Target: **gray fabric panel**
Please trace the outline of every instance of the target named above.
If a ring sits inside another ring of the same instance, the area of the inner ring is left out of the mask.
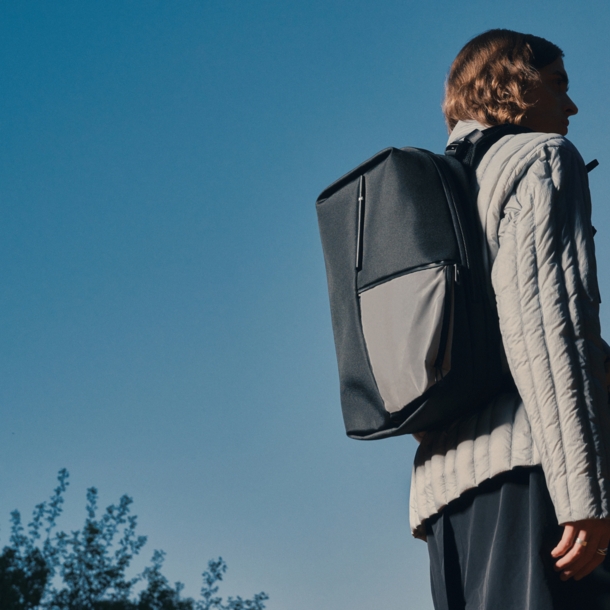
[[[391,413],[398,411],[425,392],[435,381],[434,363],[438,353],[442,322],[446,285],[444,267],[436,267],[411,273],[397,278],[361,293],[360,298],[362,327],[372,369],[387,411]],[[443,374],[450,370],[450,341],[443,365]]]

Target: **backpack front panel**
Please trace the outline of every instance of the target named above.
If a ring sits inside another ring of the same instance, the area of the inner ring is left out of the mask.
[[[445,191],[437,169],[428,152],[417,149],[393,149],[391,154],[381,163],[364,174],[364,222],[362,228],[362,265],[357,274],[357,288],[361,290],[397,275],[408,272],[413,269],[441,261],[461,262],[460,248],[455,235],[453,219],[447,203]]]

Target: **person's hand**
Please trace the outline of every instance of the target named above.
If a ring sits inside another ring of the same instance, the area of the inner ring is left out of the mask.
[[[565,524],[562,538],[558,545],[551,552],[552,558],[559,558],[555,565],[555,569],[561,573],[560,578],[565,581],[572,577],[577,581],[590,573],[605,560],[605,554],[601,554],[598,550],[607,550],[610,539],[610,520],[596,519],[588,519]]]

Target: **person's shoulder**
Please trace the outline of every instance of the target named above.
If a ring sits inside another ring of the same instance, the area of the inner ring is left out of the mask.
[[[532,132],[520,136],[528,136],[523,141],[531,143],[530,157],[535,158],[545,159],[552,165],[558,165],[575,164],[584,166],[584,162],[580,153],[574,144],[566,137],[559,134]]]
[[[574,173],[585,172],[584,162],[575,146],[564,135],[529,131],[524,133],[507,135],[494,144],[483,158],[477,169],[477,178],[480,190],[486,196],[496,196],[504,201],[518,184],[538,184],[538,178],[544,174],[550,174],[556,184],[562,183],[566,178]]]
[[[517,168],[525,168],[538,159],[542,158],[561,150],[567,150],[577,152],[573,144],[562,135],[529,131],[522,133],[506,135],[493,145],[483,159],[482,167],[495,166]]]
[[[510,144],[521,169],[520,176],[525,182],[536,179],[545,174],[550,175],[554,183],[558,186],[567,180],[571,182],[575,176],[586,173],[585,163],[577,148],[567,137],[553,133],[529,132],[513,136]]]
[[[547,133],[530,131],[524,133],[516,134],[509,136],[511,145],[516,149],[522,149],[522,156],[534,156],[545,150],[554,151],[568,151],[574,153],[579,154],[573,143],[564,136],[554,133]]]
[[[526,188],[531,185],[538,190],[541,182],[550,179],[555,188],[567,193],[576,188],[582,188],[577,185],[586,185],[586,169],[584,161],[576,146],[566,137],[558,134],[532,133],[522,134],[528,136],[527,140],[530,144],[524,171],[522,177],[522,186]]]

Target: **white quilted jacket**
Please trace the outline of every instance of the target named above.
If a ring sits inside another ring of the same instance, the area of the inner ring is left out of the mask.
[[[493,476],[519,466],[542,465],[559,522],[610,517],[610,412],[604,366],[606,347],[600,336],[599,303],[588,181],[584,163],[575,147],[565,138],[554,134],[530,133],[504,137],[490,149],[477,169],[479,215],[486,238],[484,255],[496,297],[505,351],[519,393],[499,395],[484,409],[442,431],[426,434],[417,451],[412,475],[410,509],[411,528],[415,537],[425,537],[423,522],[461,494]],[[483,126],[470,121],[458,123],[450,137],[452,142]]]

